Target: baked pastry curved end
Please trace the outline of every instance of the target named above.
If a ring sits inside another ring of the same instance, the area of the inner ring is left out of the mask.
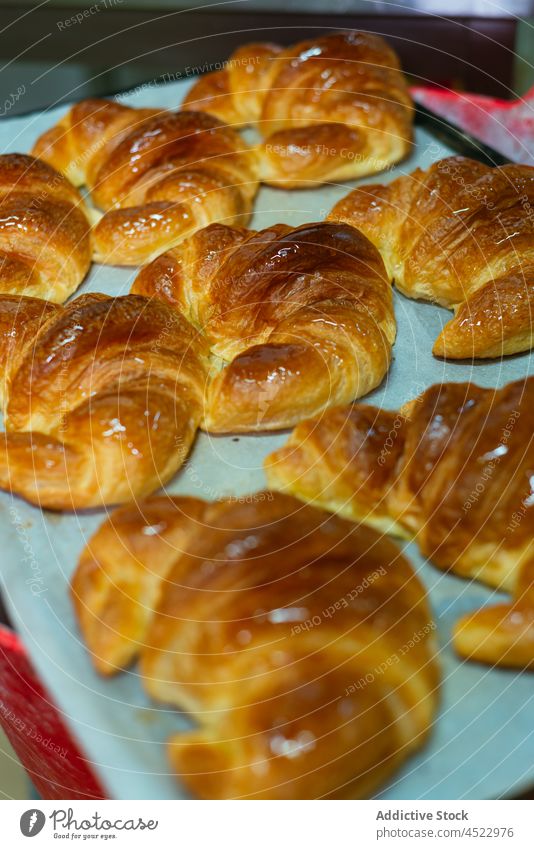
[[[328,216],[329,220],[343,221],[359,228],[381,252],[388,272],[398,289],[408,297],[432,301],[455,311],[455,316],[446,325],[434,345],[433,354],[449,359],[492,358],[531,350],[534,338],[534,270],[530,248],[534,237],[534,218],[530,212],[534,203],[534,168],[522,164],[493,168],[463,157],[450,157],[434,163],[426,170],[418,169],[385,185],[373,184],[357,188],[336,204]]]
[[[188,109],[205,110],[232,125],[254,125],[264,139],[256,148],[258,174],[261,182],[286,188],[300,188],[334,180],[352,179],[382,170],[405,157],[411,149],[413,114],[413,104],[396,54],[382,38],[367,32],[341,32],[310,39],[284,49],[272,44],[248,44],[234,52],[223,69],[204,76],[192,87],[182,104]]]

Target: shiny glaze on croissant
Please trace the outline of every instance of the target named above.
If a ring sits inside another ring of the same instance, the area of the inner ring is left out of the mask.
[[[82,634],[98,671],[108,676],[139,657],[142,680],[151,697],[190,712],[198,727],[170,739],[170,757],[175,770],[193,794],[205,798],[300,798],[368,796],[424,740],[436,710],[439,675],[434,653],[433,626],[423,586],[396,546],[370,529],[359,527],[280,494],[266,492],[214,504],[187,497],[154,497],[115,512],[86,545],[72,582],[72,595]]]
[[[460,654],[494,664],[534,667],[534,447],[531,412],[534,406],[534,377],[512,383],[499,390],[484,389],[471,384],[452,383],[434,386],[397,413],[362,405],[331,410],[320,418],[300,423],[285,446],[266,458],[268,484],[346,516],[417,540],[423,554],[439,567],[511,593],[513,603],[484,609],[464,618],[458,625],[453,639]]]
[[[294,229],[282,223],[258,232],[212,224],[141,270],[131,291],[161,298],[182,312],[205,337],[212,353],[212,378],[206,396],[202,427],[213,432],[269,430],[288,426],[333,404],[347,402],[370,391],[380,383],[389,366],[396,327],[390,286],[379,252],[356,230],[346,225],[311,223]]]
[[[211,116],[196,112],[172,112],[150,109],[135,109],[107,100],[85,100],[75,105],[60,121],[37,140],[32,152],[63,172],[77,185],[86,184],[96,207],[105,213],[93,230],[93,258],[100,263],[130,265],[142,264],[175,245],[199,228],[219,219],[228,223],[247,224],[257,186],[253,158],[238,134]]]
[[[333,180],[350,179],[382,170],[405,157],[410,150],[413,115],[413,106],[397,55],[381,38],[366,32],[347,32],[320,36],[284,49],[276,45],[264,43],[245,45],[234,52],[223,69],[202,77],[191,89],[184,101],[184,108],[204,110],[233,125],[255,125],[265,140],[257,148],[260,179],[268,184],[292,188]]]
[[[434,355],[453,359],[493,357],[530,350],[534,339],[534,167],[513,164],[496,169],[463,157],[451,157],[432,164],[426,171],[419,169],[386,185],[367,185],[355,190],[335,205],[328,218],[347,222],[362,230],[381,252],[390,275],[400,290],[409,297],[427,299],[456,310],[454,318],[447,323],[434,345]]]
[[[45,163],[24,154],[6,154],[0,156],[0,294],[23,295],[33,296],[56,302],[63,302],[80,285],[90,266],[91,254],[89,236],[89,223],[84,212],[81,196],[63,176]]]
[[[82,508],[125,501],[153,491],[171,477],[187,455],[202,413],[202,400],[206,376],[201,345],[196,333],[180,315],[160,302],[133,296],[111,298],[101,295],[83,295],[62,308],[34,298],[0,297],[0,349],[1,399],[6,430],[0,441],[0,488],[8,489],[43,507],[58,509]]]

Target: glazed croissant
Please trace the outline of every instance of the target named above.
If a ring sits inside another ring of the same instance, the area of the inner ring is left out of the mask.
[[[285,446],[266,459],[268,484],[346,516],[404,536],[415,537],[423,554],[439,567],[511,593],[513,603],[485,609],[465,618],[456,628],[455,644],[460,653],[488,663],[517,666],[534,666],[534,526],[532,408],[534,404],[534,377],[512,383],[499,390],[484,389],[471,384],[448,383],[432,387],[398,413],[363,405],[337,408],[316,419],[300,423]]]
[[[334,180],[350,179],[382,170],[404,158],[409,151],[412,137],[413,106],[397,55],[381,38],[366,32],[347,32],[323,36],[299,43],[286,49],[272,44],[249,44],[235,51],[222,70],[203,76],[191,89],[184,101],[184,108],[204,110],[233,125],[255,125],[265,140],[257,148],[260,179],[266,183],[292,188]]]
[[[62,302],[80,285],[89,268],[91,255],[89,237],[89,224],[84,211],[81,197],[74,187],[50,166],[30,156],[19,154],[0,155],[0,295],[5,294],[34,296],[56,302]]]
[[[212,377],[206,396],[202,427],[213,432],[268,430],[288,426],[331,405],[347,402],[370,391],[381,381],[389,366],[396,328],[390,287],[380,255],[365,237],[349,226],[322,222],[304,225],[294,229],[282,223],[258,232],[213,224],[141,270],[131,291],[163,299],[181,312],[204,336],[212,354]]]
[[[67,175],[77,185],[87,185],[94,205],[105,213],[93,230],[94,261],[110,264],[136,265],[144,263],[177,244],[197,229],[214,221],[247,224],[257,186],[253,158],[238,135],[215,118],[198,112],[172,112],[150,109],[135,109],[107,100],[86,100],[77,104],[53,127],[38,139],[32,152]]]
[[[381,252],[389,273],[400,290],[409,297],[434,301],[455,311],[455,317],[445,325],[433,348],[435,355],[453,359],[501,356],[531,349],[533,340],[534,282],[534,259],[532,252],[534,233],[534,167],[519,165],[492,168],[464,157],[453,157],[436,162],[425,171],[419,169],[386,185],[367,185],[355,190],[333,207],[328,219],[347,222],[362,230]]]
[[[369,529],[358,527],[283,495],[266,492],[214,504],[187,497],[155,497],[115,512],[91,539],[80,560],[71,585],[78,621],[97,670],[107,676],[140,657],[141,676],[151,697],[189,711],[199,727],[170,739],[171,763],[190,790],[202,798],[270,798],[367,797],[425,738],[436,709],[439,674],[434,652],[433,627],[424,589],[398,547]]]
[[[42,507],[57,509],[83,508],[124,501],[151,492],[171,477],[187,455],[201,416],[205,374],[202,345],[194,331],[180,315],[160,302],[133,296],[111,298],[101,295],[83,295],[62,308],[34,298],[0,297],[0,349],[1,399],[6,430],[0,443],[0,485]]]

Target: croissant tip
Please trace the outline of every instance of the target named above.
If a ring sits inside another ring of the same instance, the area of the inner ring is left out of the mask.
[[[435,357],[446,360],[450,360],[471,359],[479,355],[475,348],[474,341],[470,336],[468,340],[461,337],[454,326],[454,318],[445,327],[435,341],[432,349],[432,353]],[[465,343],[470,341],[470,345]]]

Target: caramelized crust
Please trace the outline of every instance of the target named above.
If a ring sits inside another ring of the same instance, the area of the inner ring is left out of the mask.
[[[106,100],[86,100],[76,105],[51,129],[38,139],[33,149],[34,154],[52,164],[78,185],[86,184],[94,204],[105,213],[93,230],[93,256],[96,261],[109,264],[137,265],[147,262],[202,227],[216,220],[239,224],[247,224],[257,187],[254,156],[231,128],[225,127],[215,118],[198,112],[171,112],[150,109],[134,109]]]
[[[74,187],[50,166],[30,156],[19,154],[0,155],[0,294],[33,296],[55,302],[63,302],[80,285],[90,266],[89,224],[84,211],[81,197]]]
[[[234,229],[221,225],[211,225],[141,270],[131,291],[164,300],[182,312],[204,335],[212,353],[212,377],[206,396],[202,427],[213,432],[269,430],[288,426],[333,404],[345,403],[368,392],[380,383],[389,366],[395,327],[391,288],[379,252],[358,231],[345,225],[313,222],[294,229],[282,223],[258,232]]]
[[[234,52],[223,70],[205,75],[192,88],[182,104],[188,109],[205,111],[232,125],[255,125],[265,140],[257,148],[260,179],[272,185],[294,188],[331,180],[350,179],[382,170],[405,157],[411,146],[413,106],[396,54],[381,38],[366,32],[347,32],[328,35],[302,42],[286,49],[270,44],[248,44]]]
[[[435,713],[439,680],[432,634],[434,629],[423,588],[396,545],[372,532],[278,494],[268,492],[212,504],[189,498],[153,498],[115,512],[88,543],[72,581],[73,600],[82,632],[98,672],[109,674],[138,657],[145,687],[153,698],[189,711],[199,727],[171,738],[169,749],[172,765],[191,791],[202,798],[277,798],[360,797],[369,795],[425,737]]]
[[[512,604],[484,609],[460,622],[455,637],[455,645],[462,654],[493,664],[534,666],[534,497],[533,493],[534,445],[530,413],[534,404],[534,377],[512,383],[499,390],[481,388],[471,384],[445,384],[432,387],[397,415],[363,405],[331,410],[320,418],[300,423],[285,446],[266,458],[266,473],[270,485],[326,507],[356,521],[364,521],[416,539],[424,555],[441,568],[506,591],[513,596]]]
[[[400,290],[409,297],[430,300],[455,310],[455,317],[447,324],[434,344],[434,355],[453,359],[494,357],[530,350],[534,339],[534,167],[519,165],[492,168],[462,157],[452,157],[435,163],[425,171],[419,169],[386,185],[367,185],[354,191],[333,207],[328,219],[343,221],[361,229],[380,251],[389,273]]]
[[[186,457],[200,420],[206,372],[202,345],[193,329],[180,315],[162,303],[135,296],[111,298],[101,295],[84,295],[61,308],[33,298],[0,297],[0,342],[1,396],[5,427],[0,448],[0,485],[44,508],[74,509],[126,501],[153,491],[169,479]]]
[[[316,504],[354,521],[362,521],[384,532],[391,531],[400,536],[408,536],[407,532],[395,522],[388,509],[387,494],[404,446],[406,419],[401,415],[366,405],[354,405],[347,407],[334,407],[320,417],[303,421],[294,429],[285,445],[266,458],[265,467],[268,482],[275,489],[290,492],[305,501]]]

